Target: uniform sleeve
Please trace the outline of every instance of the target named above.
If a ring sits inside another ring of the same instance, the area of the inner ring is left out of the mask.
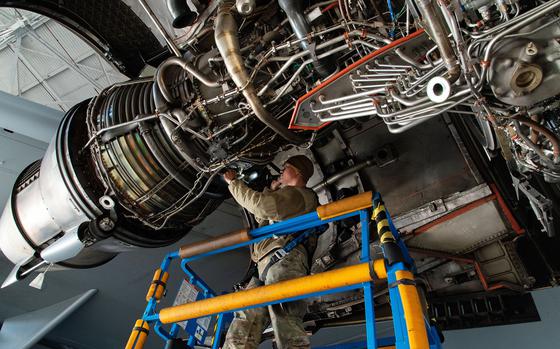
[[[229,185],[229,189],[236,202],[260,219],[267,220],[279,221],[298,214],[304,209],[303,197],[295,190],[287,188],[282,188],[278,190],[262,192],[255,191],[246,186],[241,180],[232,180]]]
[[[268,220],[273,218],[277,212],[276,205],[276,201],[273,196],[273,192],[260,192],[253,190],[240,180],[232,180],[228,187],[233,197],[238,204],[246,209],[258,218]]]

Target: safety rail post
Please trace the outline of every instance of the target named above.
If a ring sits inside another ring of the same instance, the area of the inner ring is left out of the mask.
[[[393,224],[378,193],[368,192],[321,206],[316,211],[249,231],[243,230],[224,235],[207,241],[183,246],[179,251],[168,254],[155,274],[147,298],[148,304],[141,320],[137,320],[126,349],[141,349],[147,338],[150,323],[157,334],[165,340],[174,340],[179,330],[178,322],[218,314],[212,345],[213,349],[219,348],[222,329],[224,325],[224,315],[235,311],[350,290],[363,289],[364,295],[367,341],[362,345],[356,342],[354,348],[395,347],[399,349],[441,349],[436,329],[428,324],[423,313],[413,276],[414,264],[403,242]],[[360,217],[362,245],[359,264],[247,290],[217,296],[211,289],[187,264],[191,261],[239,248],[273,236],[286,235],[356,216]],[[181,258],[181,267],[190,283],[203,291],[203,298],[193,302],[166,308],[156,311],[157,302],[163,297],[168,275],[167,271],[170,261]],[[396,337],[376,338],[373,287],[374,278],[387,280]],[[379,235],[383,258],[372,261],[370,250],[370,232],[369,225],[372,220]],[[190,348],[196,344],[196,338],[191,334],[187,343]],[[173,324],[169,332],[163,329],[163,324]]]
[[[430,348],[435,349],[442,347],[438,337],[433,335],[436,331],[434,327],[430,326],[424,314],[413,273],[415,267],[406,247],[394,225],[390,216],[385,207],[380,195],[376,193],[373,199],[373,210],[372,219],[376,225],[387,270],[387,276],[395,336],[395,345],[397,349],[421,349]]]
[[[366,325],[367,347],[370,348],[377,348],[376,328],[374,306],[374,299],[373,295],[374,287],[372,280],[364,283],[363,287],[365,308]],[[361,262],[371,262],[370,247],[369,241],[370,239],[370,234],[369,227],[370,219],[368,215],[368,212],[365,208],[360,211],[361,237]]]
[[[167,286],[167,281],[169,276],[168,269],[172,260],[179,258],[178,252],[171,252],[165,256],[159,268],[155,272],[146,297],[147,304],[142,319],[137,319],[125,348],[128,349],[141,349],[143,348],[148,336],[150,328],[147,318],[155,313],[155,309],[157,304],[165,294],[165,290]],[[154,325],[154,329],[157,333],[159,330],[157,321]],[[177,330],[171,332],[176,334]]]

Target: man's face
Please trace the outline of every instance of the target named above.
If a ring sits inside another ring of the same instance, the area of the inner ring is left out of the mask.
[[[293,166],[288,163],[285,163],[282,170],[280,178],[280,182],[284,185],[289,185],[295,182],[297,179],[299,175],[299,171]]]

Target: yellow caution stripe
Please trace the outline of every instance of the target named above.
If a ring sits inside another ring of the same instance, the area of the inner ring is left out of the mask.
[[[381,245],[389,242],[395,242],[395,239],[391,231],[390,230],[388,231],[383,232],[380,238]]]
[[[389,223],[387,219],[384,219],[380,221],[376,221],[377,223],[377,228],[378,232],[381,232],[385,230],[384,228],[390,229],[389,228]]]
[[[385,204],[380,203],[374,208],[372,216],[373,219],[377,220],[377,216],[381,214],[386,214],[386,209],[384,205]]]

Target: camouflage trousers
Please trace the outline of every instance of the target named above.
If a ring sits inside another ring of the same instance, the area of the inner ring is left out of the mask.
[[[270,322],[273,328],[277,347],[281,349],[296,348],[310,348],[310,342],[303,325],[303,319],[307,307],[305,301],[296,301],[287,303],[278,304],[264,308],[255,308],[237,312],[227,333],[223,349],[248,349],[257,348],[261,341],[261,335]],[[307,253],[302,246],[298,246],[283,258],[269,268],[264,283],[269,284],[308,275],[308,264]],[[259,274],[261,274],[270,259],[270,254],[258,263]],[[260,282],[254,277],[245,289],[257,287]]]

